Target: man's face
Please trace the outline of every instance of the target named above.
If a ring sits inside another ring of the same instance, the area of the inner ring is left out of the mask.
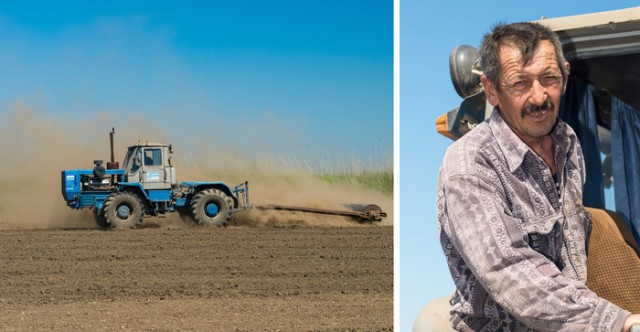
[[[526,143],[539,139],[549,134],[556,123],[561,96],[564,92],[566,85],[562,77],[562,72],[556,61],[556,54],[552,43],[548,41],[541,41],[530,62],[526,66],[522,63],[520,50],[507,44],[500,49],[500,58],[502,69],[499,79],[500,85],[499,91],[484,76],[482,81],[488,101],[494,106],[498,105],[503,118],[516,135]]]

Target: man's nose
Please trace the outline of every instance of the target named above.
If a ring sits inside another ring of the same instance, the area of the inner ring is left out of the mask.
[[[546,99],[546,90],[544,86],[542,86],[539,80],[534,80],[531,87],[530,92],[530,102],[534,105],[542,105]]]

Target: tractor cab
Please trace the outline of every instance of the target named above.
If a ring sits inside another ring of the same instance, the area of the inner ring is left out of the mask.
[[[128,147],[124,162],[125,178],[127,182],[134,183],[140,183],[145,190],[156,189],[172,189],[177,183],[175,169],[171,163],[172,146],[164,144],[147,142]]]

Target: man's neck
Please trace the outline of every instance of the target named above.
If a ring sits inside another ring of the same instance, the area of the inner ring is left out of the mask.
[[[523,139],[523,142],[531,148],[538,156],[542,158],[549,167],[552,174],[556,174],[557,170],[553,145],[553,140],[551,135],[547,135],[542,137],[532,139],[527,141]]]

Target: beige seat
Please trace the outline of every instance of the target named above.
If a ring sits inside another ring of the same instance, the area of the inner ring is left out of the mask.
[[[593,226],[589,244],[587,287],[600,296],[631,312],[640,313],[640,250],[624,220],[617,214],[607,210],[586,208],[592,214]]]
[[[451,306],[449,302],[450,298],[439,298],[427,303],[421,310],[415,320],[412,329],[413,332],[445,332],[454,331],[449,320],[450,320],[450,310]]]

